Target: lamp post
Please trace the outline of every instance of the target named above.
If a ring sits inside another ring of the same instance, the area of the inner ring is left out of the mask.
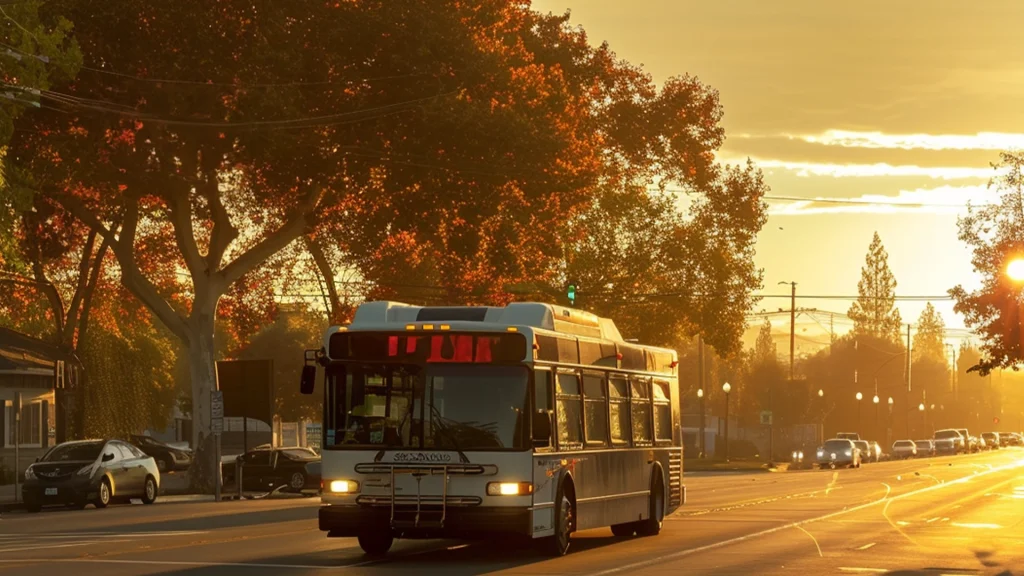
[[[820,444],[824,442],[824,422],[826,415],[823,399],[824,395],[823,389],[819,389],[817,394],[821,402],[821,420],[819,432],[819,436],[818,443]]]
[[[920,403],[918,407],[919,411],[922,416],[922,425],[927,431],[927,427],[926,420],[927,420],[926,409],[924,403]]]
[[[700,418],[699,437],[698,447],[699,453],[698,457],[702,459],[705,457],[705,418],[704,395],[703,388],[697,390],[697,393],[699,400]]]
[[[857,407],[858,407],[857,412],[857,431],[859,435],[861,428],[861,400],[863,399],[863,395],[860,391],[856,393]]]
[[[892,444],[892,440],[891,436],[892,424],[892,419],[894,404],[894,400],[891,396],[888,399],[888,414],[887,427],[886,442],[887,446]]]
[[[722,389],[725,394],[725,426],[724,449],[725,459],[728,463],[729,457],[729,398],[731,390],[731,385],[727,382],[723,384]]]
[[[875,408],[874,412],[874,416],[873,433],[877,435],[878,422],[879,418],[879,408],[880,398],[876,393],[873,397],[873,401]]]

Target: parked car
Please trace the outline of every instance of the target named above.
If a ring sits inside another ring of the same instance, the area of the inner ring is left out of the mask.
[[[936,455],[935,443],[931,440],[918,440],[914,442],[917,450],[917,457],[930,457]]]
[[[986,432],[982,433],[981,437],[985,444],[985,447],[989,450],[998,450],[1002,445],[999,433],[995,432]]]
[[[133,435],[128,438],[131,443],[148,455],[153,457],[157,464],[158,468],[161,472],[182,471],[188,469],[192,462],[192,455],[191,451],[172,447],[149,436]]]
[[[862,462],[860,450],[855,446],[854,441],[847,439],[834,438],[827,441],[816,452],[816,459],[820,468],[833,468],[841,466],[846,466],[852,468],[859,468]]]
[[[273,492],[277,490],[298,493],[316,493],[320,491],[321,471],[321,458],[312,449],[300,447],[274,448],[261,446],[235,458],[222,462],[222,473],[225,485],[236,483],[236,463],[239,459],[242,464],[242,490],[250,492]]]
[[[870,463],[872,461],[870,455],[870,446],[868,442],[864,440],[857,440],[853,443],[858,449],[862,459],[862,461],[868,462]]]
[[[1019,446],[1024,445],[1024,438],[1021,434],[1017,433],[1010,433],[1005,435],[1007,439],[1007,446]],[[1001,439],[1002,439],[1004,435],[1001,435]]]
[[[974,453],[980,451],[980,445],[977,438],[970,435],[967,428],[957,430],[964,439],[965,447],[965,451],[968,453]]]
[[[1013,433],[997,433],[999,440],[1000,447],[1007,447],[1013,445],[1011,444]]]
[[[894,442],[892,449],[892,454],[895,459],[906,459],[918,457],[918,451],[916,443],[910,440],[899,440]]]
[[[144,504],[152,504],[159,494],[160,474],[154,459],[128,443],[117,440],[89,440],[62,443],[52,448],[26,469],[22,495],[28,512],[39,512],[44,506],[61,505],[83,508],[92,502],[97,508],[103,508],[116,501],[125,501],[131,498],[140,498]]]
[[[935,432],[933,436],[935,443],[937,453],[948,454],[958,454],[967,452],[966,438],[961,434],[959,430],[953,429],[943,429]]]

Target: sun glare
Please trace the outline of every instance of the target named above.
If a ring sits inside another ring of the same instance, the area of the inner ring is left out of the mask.
[[[1012,280],[1018,282],[1024,282],[1024,258],[1016,258],[1009,263],[1006,269],[1007,276]]]

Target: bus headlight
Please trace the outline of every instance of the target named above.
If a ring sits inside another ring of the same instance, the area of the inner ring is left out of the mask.
[[[329,487],[331,493],[340,494],[349,494],[358,492],[359,487],[357,482],[349,480],[334,480],[330,482]]]
[[[487,484],[486,490],[488,496],[497,496],[528,495],[533,493],[533,484],[529,482],[493,482]]]

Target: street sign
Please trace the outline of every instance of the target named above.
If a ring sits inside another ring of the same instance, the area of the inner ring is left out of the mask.
[[[760,423],[763,425],[772,425],[772,417],[773,415],[771,411],[761,411],[760,414]]]
[[[224,406],[223,397],[223,392],[216,390],[211,392],[211,429],[214,434],[220,435],[223,431]]]

